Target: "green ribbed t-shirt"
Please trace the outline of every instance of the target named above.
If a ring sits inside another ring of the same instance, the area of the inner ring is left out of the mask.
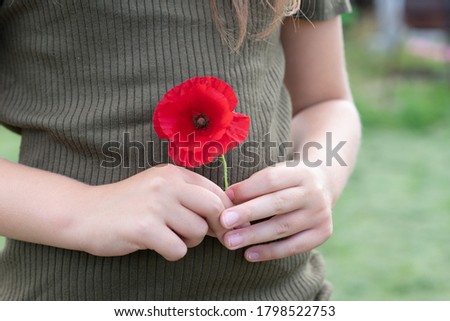
[[[258,41],[248,37],[239,53],[233,53],[222,41],[214,22],[208,0],[0,0],[0,122],[21,134],[20,163],[70,177],[91,185],[100,185],[120,181],[156,164],[168,161],[167,150],[153,130],[152,117],[156,104],[170,88],[194,76],[210,75],[223,79],[235,89],[239,101],[236,111],[251,116],[251,127],[248,141],[263,142],[270,134],[270,141],[280,144],[289,140],[291,109],[289,96],[283,84],[284,58],[278,27],[267,39]],[[309,252],[283,259],[251,264],[243,258],[243,250],[229,251],[213,238],[207,237],[200,245],[189,250],[184,259],[170,263],[153,251],[145,250],[118,257],[98,257],[84,253],[8,239],[0,258],[0,299],[5,300],[302,300],[327,299],[330,291],[324,280],[324,264],[318,252]],[[249,157],[238,148],[227,153],[230,183],[235,183],[270,165],[268,159],[276,161],[279,151],[275,150],[267,155],[261,144],[253,149],[257,159],[242,165]],[[326,19],[351,10],[347,0],[304,0],[298,18]],[[265,1],[250,1],[251,32],[262,31],[273,16]],[[221,186],[223,173],[220,167],[204,166],[194,170]],[[229,0],[217,0],[219,11],[229,27],[233,25],[234,14]],[[114,155],[103,146],[110,142],[119,143]],[[118,165],[110,162],[113,155],[120,156],[122,162]]]

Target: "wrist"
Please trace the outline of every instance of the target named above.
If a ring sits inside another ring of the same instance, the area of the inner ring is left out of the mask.
[[[311,164],[306,163],[301,160],[296,160],[295,163],[297,168],[301,171],[305,171],[310,173],[309,176],[314,180],[316,185],[322,192],[328,201],[331,207],[333,206],[339,197],[342,189],[334,178],[334,174],[332,170],[327,166],[323,165],[319,166],[311,166]],[[301,176],[305,174],[300,173]]]
[[[78,183],[66,190],[67,196],[60,199],[55,203],[52,210],[53,214],[52,228],[55,232],[55,243],[59,246],[68,249],[80,251],[86,251],[87,233],[85,229],[87,219],[93,211],[93,203],[94,187],[76,182]]]
[[[332,166],[328,166],[324,165],[325,166],[320,166],[316,168],[318,176],[321,182],[324,189],[328,195],[330,200],[331,206],[334,206],[337,201],[342,193],[343,190],[346,184],[347,178],[347,171],[342,170],[341,168],[336,168],[341,165]]]

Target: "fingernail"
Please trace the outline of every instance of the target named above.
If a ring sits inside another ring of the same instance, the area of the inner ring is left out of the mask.
[[[223,219],[226,226],[226,227],[230,228],[231,227],[236,223],[237,223],[239,219],[239,214],[236,212],[230,211],[225,213],[224,212],[224,217]]]
[[[254,261],[258,260],[260,256],[258,252],[255,252],[251,251],[247,253],[247,259],[250,261]]]
[[[228,237],[228,243],[230,247],[234,247],[237,246],[243,242],[244,238],[240,233],[236,233],[231,235]]]

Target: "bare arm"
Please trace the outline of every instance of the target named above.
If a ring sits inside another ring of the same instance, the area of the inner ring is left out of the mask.
[[[89,187],[81,183],[63,176],[50,173],[22,165],[13,163],[0,158],[0,235],[16,239],[42,244],[55,245],[71,249],[77,249],[81,246],[70,233],[73,218],[82,210],[82,205],[87,202],[84,197]]]
[[[284,47],[286,59],[286,66],[285,83],[289,91],[293,105],[292,138],[295,145],[295,150],[303,155],[305,144],[309,142],[317,142],[324,148],[320,149],[311,147],[307,150],[310,163],[321,159],[320,168],[324,171],[330,185],[333,202],[338,198],[353,168],[359,147],[361,127],[358,114],[352,100],[346,69],[345,62],[342,31],[340,17],[329,21],[321,22],[315,22],[315,29],[308,21],[295,21],[288,19],[284,24],[282,31],[282,42]],[[332,133],[333,148],[341,141],[345,143],[339,151],[339,155],[347,166],[342,166],[335,158],[332,162],[332,166],[327,166],[326,132]]]
[[[293,102],[292,137],[296,152],[300,152],[302,161],[295,166],[283,163],[259,171],[246,180],[231,186],[227,193],[236,206],[227,209],[221,216],[222,225],[227,228],[235,228],[246,222],[257,222],[249,226],[227,232],[224,237],[224,243],[230,250],[252,245],[244,252],[248,261],[263,261],[286,257],[313,249],[327,240],[332,232],[332,206],[342,191],[354,165],[360,138],[360,126],[359,117],[352,100],[345,67],[341,25],[339,18],[323,22],[315,22],[316,29],[307,22],[287,18],[282,28],[282,41],[286,58],[285,83]],[[335,160],[327,165],[327,154],[331,153],[327,146],[327,132],[331,133],[333,149],[342,141],[346,143],[337,151],[346,167]],[[307,149],[309,142],[315,143]],[[322,161],[318,167],[316,161]]]
[[[125,255],[140,249],[153,249],[169,260],[179,259],[185,255],[188,247],[196,246],[202,241],[210,226],[219,237],[222,233],[218,218],[228,200],[220,188],[205,178],[186,169],[169,165],[151,168],[141,173],[117,183],[99,186],[90,186],[67,177],[0,159],[0,234],[11,238],[29,242],[82,251],[101,256]]]

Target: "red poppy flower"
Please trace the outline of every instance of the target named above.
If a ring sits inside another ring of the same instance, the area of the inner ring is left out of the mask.
[[[218,156],[235,147],[246,139],[251,119],[245,115],[233,112],[238,101],[232,88],[225,81],[209,76],[192,78],[173,88],[167,92],[157,106],[154,115],[153,122],[155,130],[160,138],[169,140],[169,155],[175,164],[188,167],[194,167],[210,163]]]

